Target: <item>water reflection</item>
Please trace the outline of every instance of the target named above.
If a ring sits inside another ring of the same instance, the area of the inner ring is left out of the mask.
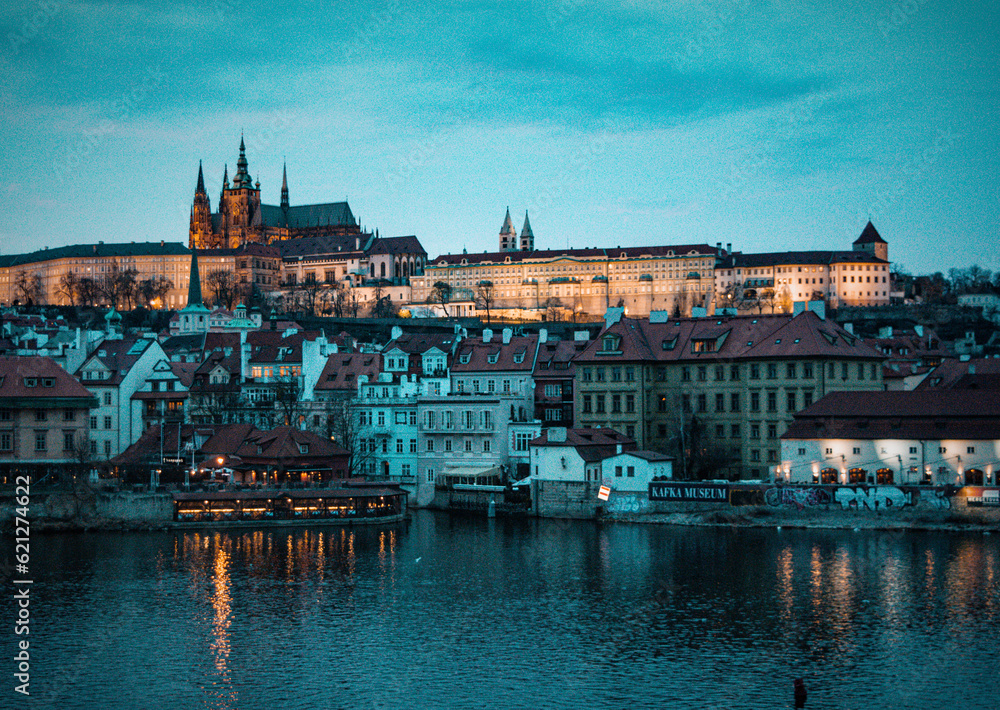
[[[215,555],[213,571],[213,585],[214,591],[211,598],[213,613],[211,649],[215,660],[214,666],[219,680],[212,686],[217,701],[213,706],[219,708],[237,708],[238,694],[233,686],[228,662],[231,650],[229,631],[231,622],[232,606],[230,571],[230,550],[231,540],[217,534],[214,538]]]

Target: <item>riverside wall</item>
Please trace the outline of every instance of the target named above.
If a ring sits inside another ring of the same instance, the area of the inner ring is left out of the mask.
[[[85,486],[73,488],[48,491],[33,490],[28,498],[27,517],[34,529],[74,530],[89,529],[145,529],[165,527],[173,521],[173,497],[168,493],[145,493],[95,490]],[[20,508],[15,497],[11,493],[0,494],[0,529],[10,529]]]

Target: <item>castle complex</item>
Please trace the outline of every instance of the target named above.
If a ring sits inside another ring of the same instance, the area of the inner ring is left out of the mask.
[[[190,249],[234,249],[249,243],[271,243],[276,241],[309,236],[346,236],[361,235],[361,230],[347,202],[342,202],[295,206],[290,205],[287,181],[287,171],[283,169],[280,206],[261,204],[259,178],[255,183],[249,173],[244,141],[241,137],[237,171],[230,186],[227,166],[224,171],[223,184],[217,213],[211,212],[211,204],[205,188],[202,168],[200,164],[195,195],[190,217],[189,244]]]

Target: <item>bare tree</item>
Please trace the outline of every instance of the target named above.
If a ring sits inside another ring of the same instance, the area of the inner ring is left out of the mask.
[[[213,294],[212,299],[216,305],[232,310],[237,300],[239,293],[239,285],[235,275],[232,271],[221,269],[211,270],[206,276],[205,283],[209,291]]]
[[[56,295],[65,299],[68,305],[73,306],[77,305],[80,278],[72,271],[68,271],[60,276],[59,285],[56,291]]]
[[[361,476],[366,474],[372,462],[376,459],[377,447],[377,439],[370,425],[362,422],[362,412],[350,407],[345,403],[342,407],[330,414],[327,419],[327,424],[329,431],[329,436],[349,453],[348,468],[351,476]]]
[[[370,308],[370,317],[375,318],[391,318],[397,315],[398,310],[394,305],[390,295],[384,292],[383,286],[381,282],[377,282],[373,294],[373,299]]]
[[[287,426],[297,426],[299,416],[304,412],[300,399],[300,389],[299,378],[294,376],[278,378],[273,384],[274,404],[278,411],[281,423]]]
[[[475,301],[477,308],[481,308],[485,311],[487,323],[491,321],[491,310],[496,298],[496,290],[493,282],[489,280],[483,280],[478,282],[475,295]]]
[[[94,306],[101,296],[101,291],[98,284],[94,279],[87,277],[82,277],[77,286],[77,294],[80,305],[87,306]]]
[[[682,284],[677,294],[674,299],[670,317],[679,318],[685,317],[689,313],[688,306],[688,293],[685,285]]]
[[[29,273],[25,271],[20,271],[17,276],[15,283],[15,290],[22,302],[26,305],[37,305],[43,300],[44,292],[41,274],[35,273]]]
[[[117,262],[112,262],[106,272],[96,282],[98,292],[107,304],[115,308],[125,308],[130,311],[136,294],[136,281],[138,272],[133,268],[122,269]]]
[[[558,321],[562,310],[562,301],[557,297],[549,297],[545,302],[545,321],[552,322]]]
[[[151,305],[154,301],[159,300],[162,302],[169,290],[173,288],[173,282],[162,276],[154,276],[137,282],[136,291],[138,301],[144,306]]]
[[[434,303],[440,303],[446,317],[448,316],[447,305],[451,300],[453,289],[451,285],[443,281],[439,281],[434,284],[429,298],[429,302]]]

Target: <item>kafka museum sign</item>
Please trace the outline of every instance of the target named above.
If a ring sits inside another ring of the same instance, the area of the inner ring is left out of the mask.
[[[685,483],[660,481],[661,482],[649,482],[649,501],[704,502],[729,502],[729,484],[689,483]]]

